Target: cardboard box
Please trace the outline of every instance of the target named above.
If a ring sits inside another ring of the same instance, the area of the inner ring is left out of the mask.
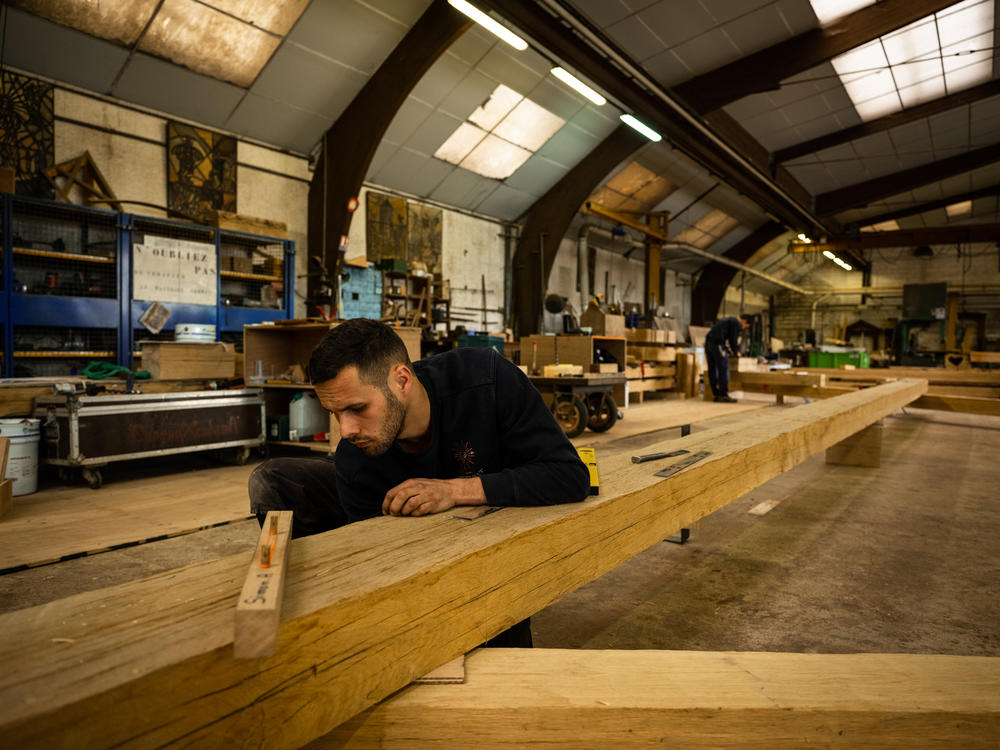
[[[254,272],[253,263],[252,259],[248,257],[236,256],[230,256],[230,267],[232,271],[240,273],[245,273],[249,274]]]
[[[159,342],[141,341],[141,368],[150,372],[152,379],[218,379],[235,377],[235,353],[233,344],[221,342],[175,342],[169,341]]]
[[[584,327],[590,327],[594,335],[625,337],[625,315],[616,315],[603,312],[590,306],[581,316],[580,325]]]

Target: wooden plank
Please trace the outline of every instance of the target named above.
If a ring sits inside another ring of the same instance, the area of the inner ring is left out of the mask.
[[[0,437],[0,520],[9,514],[13,509],[12,490],[13,480],[5,479],[8,457],[9,453],[10,439],[6,437]]]
[[[293,511],[268,511],[236,608],[234,635],[234,657],[239,659],[268,657],[274,654],[284,594],[289,546],[293,522]]]
[[[467,683],[453,686],[411,686],[308,746],[309,750],[423,750],[465,747],[563,749],[605,747],[781,748],[822,747],[886,748],[919,747],[988,748],[1000,743],[1000,658],[909,654],[816,654],[662,651],[480,649],[466,657]]]
[[[670,362],[675,360],[675,348],[671,345],[642,345],[628,344],[626,354],[628,361],[643,361]]]
[[[811,373],[795,371],[757,372],[744,372],[733,373],[733,379],[745,385],[784,385],[801,387],[805,386],[826,387],[826,375],[821,373]]]
[[[675,374],[676,365],[674,361],[667,363],[644,363],[640,366],[626,366],[625,371],[626,377],[631,380],[635,379],[669,377]]]
[[[381,517],[291,542],[285,609],[274,658],[258,660],[232,660],[232,608],[242,582],[246,555],[229,557],[0,616],[0,656],[7,667],[0,677],[0,728],[11,747],[109,747],[216,746],[237,741],[245,746],[300,747],[439,665],[455,657],[773,477],[924,394],[926,381],[899,381],[786,410],[761,410],[681,439],[688,451],[711,450],[712,456],[667,479],[656,478],[648,466],[631,464],[628,453],[601,456],[602,495],[580,503],[534,508],[508,508],[470,522],[445,513],[420,518]],[[649,452],[677,449],[678,439],[645,445]]]
[[[806,372],[827,374],[829,380],[870,381],[883,381],[894,378],[918,378],[927,380],[929,385],[975,385],[993,387],[1000,387],[1000,371],[980,370],[973,369],[965,370],[954,370],[943,368],[904,367],[891,367],[887,368],[865,368],[848,371],[831,368],[797,368]]]
[[[930,409],[993,416],[1000,416],[1000,399],[992,399],[956,396],[924,395],[909,405],[914,408]]]
[[[212,467],[158,477],[154,483],[141,479],[108,483],[98,493],[85,486],[52,487],[18,502],[17,513],[4,523],[4,543],[0,548],[0,571],[34,567],[74,556],[90,555],[114,548],[127,547],[150,540],[178,536],[248,518],[247,481],[253,465]]]
[[[1000,352],[972,351],[970,353],[970,361],[973,363],[979,363],[1000,364]]]
[[[665,377],[661,378],[651,378],[629,381],[629,386],[630,392],[637,393],[648,392],[660,390],[672,390],[675,386],[675,379],[672,377]]]
[[[145,341],[140,342],[141,348],[142,368],[148,371],[153,379],[206,378],[210,379],[234,377],[235,372],[235,353],[233,344],[222,342],[186,342],[166,341],[160,342]]]

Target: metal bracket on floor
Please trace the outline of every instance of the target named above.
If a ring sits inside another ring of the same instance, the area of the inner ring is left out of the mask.
[[[664,540],[665,541],[677,544],[684,544],[690,538],[690,529],[686,528],[682,528],[677,534],[672,535]]]

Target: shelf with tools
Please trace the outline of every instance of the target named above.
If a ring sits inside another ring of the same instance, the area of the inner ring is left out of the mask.
[[[451,328],[450,293],[449,284],[438,275],[422,274],[383,270],[383,317],[402,322],[409,326],[423,327],[444,325],[446,334]]]
[[[0,199],[4,216],[0,258],[0,333],[2,377],[66,376],[97,359],[132,368],[138,339],[170,337],[177,322],[215,325],[218,338],[239,339],[245,324],[293,317],[294,243],[281,238],[259,236],[234,229],[200,225],[5,194]],[[159,334],[151,334],[139,320],[156,301],[168,310]]]

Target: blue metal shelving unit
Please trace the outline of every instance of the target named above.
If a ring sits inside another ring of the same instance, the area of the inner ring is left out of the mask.
[[[4,194],[2,202],[3,283],[0,287],[0,325],[3,331],[3,378],[14,375],[14,329],[19,326],[113,330],[117,333],[114,357],[118,365],[134,368],[135,332],[141,329],[139,318],[152,302],[132,299],[132,252],[139,225],[142,234],[200,237],[214,245],[217,262],[216,300],[214,306],[163,302],[172,312],[163,329],[171,330],[177,322],[214,323],[219,338],[225,333],[242,333],[244,325],[292,317],[294,308],[294,242],[165,219],[114,212]],[[30,293],[14,284],[14,234],[12,224],[20,208],[43,218],[46,211],[52,211],[53,222],[71,223],[75,217],[82,225],[81,233],[85,238],[88,218],[114,227],[115,294],[113,298]],[[231,304],[222,294],[221,250],[225,241],[243,243],[249,248],[257,244],[281,245],[283,250],[282,269],[283,293],[278,308],[252,307]]]

